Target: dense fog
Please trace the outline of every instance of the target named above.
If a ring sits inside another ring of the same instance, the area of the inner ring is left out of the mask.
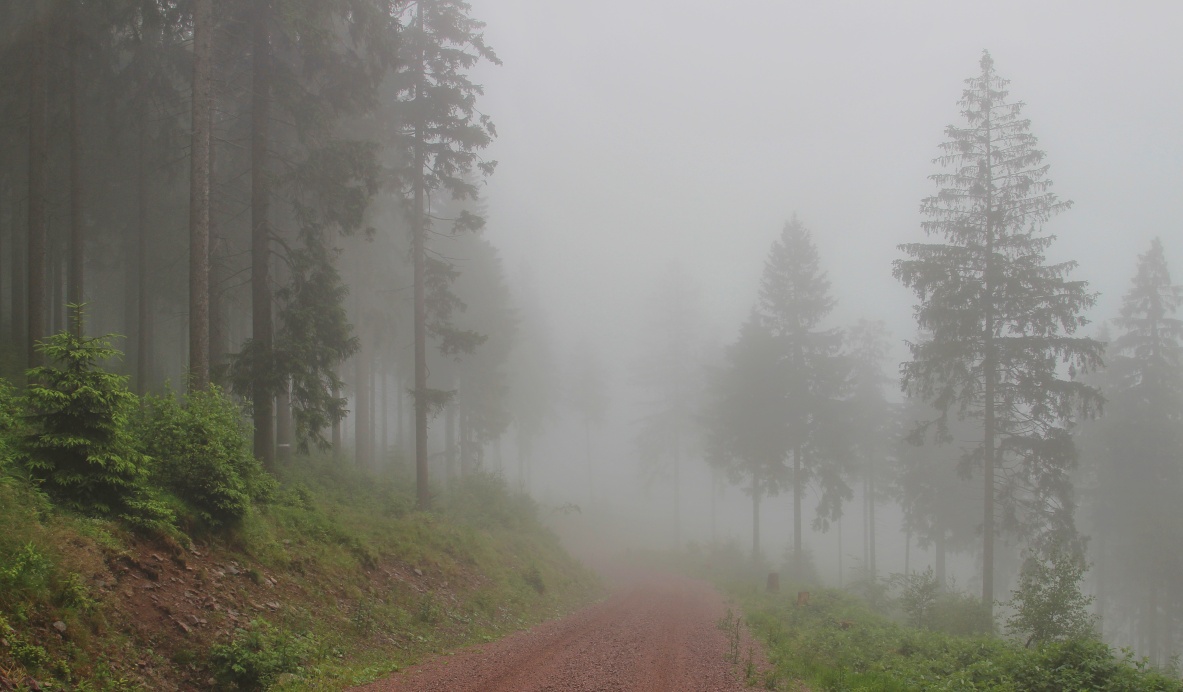
[[[193,2],[0,2],[0,309],[6,378],[21,381],[32,340],[68,327],[67,302],[86,303],[88,334],[119,333],[126,358],[111,365],[140,393],[184,389],[193,361],[194,310],[205,310],[208,378],[254,406],[255,451],[271,467],[304,452],[422,480],[420,503],[461,473],[493,472],[532,496],[577,552],[595,560],[642,549],[710,552],[838,586],[933,567],[946,587],[1006,600],[1025,557],[1064,546],[1092,566],[1085,581],[1107,638],[1165,664],[1183,643],[1183,524],[1175,502],[1183,488],[1183,333],[1170,271],[1183,268],[1183,178],[1181,10],[1162,3],[830,3],[500,0],[325,3],[262,17],[250,1],[212,0],[207,108],[195,121]],[[983,432],[998,418],[988,454],[997,455],[992,584],[983,584]],[[197,198],[208,195],[206,244],[192,245]],[[209,134],[204,176],[191,160],[201,117]],[[193,307],[191,271],[208,273],[205,307]],[[905,366],[939,361],[938,352],[962,354],[952,370]],[[1006,147],[974,159],[994,126]],[[975,297],[934,303],[951,284]],[[966,249],[929,255],[926,243]],[[986,98],[998,113],[974,120]],[[1021,338],[1014,352],[989,350]]]

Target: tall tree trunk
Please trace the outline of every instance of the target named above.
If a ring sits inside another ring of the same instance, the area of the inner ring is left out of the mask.
[[[153,295],[149,283],[149,262],[148,199],[149,193],[147,125],[146,118],[141,110],[138,138],[136,185],[136,256],[137,309],[136,322],[137,326],[136,389],[140,396],[148,392],[153,364]]]
[[[380,385],[380,406],[375,408],[380,411],[380,445],[377,457],[380,467],[385,467],[389,454],[388,438],[389,420],[389,374],[386,366],[383,362],[377,369]]]
[[[38,17],[32,31],[29,82],[28,142],[29,148],[28,173],[28,215],[27,264],[28,268],[27,311],[27,360],[30,367],[42,364],[41,354],[36,350],[36,342],[46,336],[47,299],[46,267],[47,255],[48,135],[47,131],[48,89],[47,71],[49,27],[46,18]]]
[[[946,532],[944,528],[939,528],[936,533],[934,541],[935,561],[935,576],[939,590],[944,593],[947,587],[946,564]]]
[[[370,402],[371,404],[368,353],[363,349],[355,355],[355,395],[356,399],[355,414],[355,463],[360,470],[371,470],[371,448],[372,440]]]
[[[997,461],[996,452],[995,392],[997,381],[997,356],[994,341],[995,318],[994,293],[994,253],[995,211],[993,205],[993,187],[992,170],[989,164],[992,159],[991,101],[987,96],[981,106],[985,115],[986,147],[986,209],[985,224],[986,228],[984,274],[983,286],[984,296],[983,392],[984,400],[983,430],[985,452],[983,462],[983,549],[982,602],[988,613],[993,617],[994,593],[995,523],[995,470]]]
[[[339,459],[342,452],[342,422],[339,418],[332,421],[331,430],[331,436],[332,454],[334,459]],[[340,397],[340,388],[335,382],[332,388],[332,396],[335,399]]]
[[[758,478],[754,473],[751,492],[752,496],[753,518],[753,526],[752,557],[753,563],[758,563],[760,556],[760,506],[761,498]]]
[[[427,510],[430,506],[427,456],[427,406],[426,319],[425,290],[427,218],[425,180],[426,157],[423,125],[420,121],[415,127],[414,156],[414,189],[413,193],[414,215],[412,226],[413,299],[414,325],[415,458],[417,501],[420,510]],[[422,114],[420,101],[423,97],[421,79],[415,89],[415,112]],[[422,6],[417,8],[419,29],[423,27]],[[422,52],[417,59],[420,72],[424,70]]]
[[[796,574],[802,558],[802,506],[804,493],[803,472],[803,463],[801,446],[797,445],[794,450],[794,476],[793,485],[794,501],[793,506],[794,516],[793,529],[794,533],[793,554],[793,568]]]
[[[286,464],[291,461],[293,449],[293,425],[290,392],[290,382],[284,381],[276,394],[276,433],[277,451],[276,458],[277,464]]]
[[[449,481],[454,476],[458,461],[458,457],[460,453],[458,441],[457,442],[459,420],[458,419],[456,401],[451,401],[446,407],[444,413],[444,448],[445,468],[444,475]]]
[[[81,161],[83,141],[79,97],[80,84],[78,58],[78,45],[81,39],[78,18],[78,3],[73,3],[69,12],[68,21],[68,81],[69,125],[68,130],[70,195],[69,200],[69,260],[67,302],[79,306],[85,301],[84,280],[84,250],[83,193],[81,177]],[[77,319],[74,326],[77,335],[81,336],[81,319]]]
[[[27,242],[27,225],[23,228],[18,227],[16,211],[13,206],[10,241],[11,251],[10,315],[11,323],[11,344],[14,353],[24,353],[27,348],[27,310],[28,306],[27,289],[28,285]]]
[[[679,427],[676,421],[674,426],[673,457],[673,481],[674,545],[675,550],[680,549],[681,543],[680,508],[681,492],[680,477],[681,455],[681,440]]]
[[[867,498],[868,508],[868,517],[869,571],[870,575],[873,580],[877,578],[876,548],[875,490],[873,475],[868,474],[868,494]]]
[[[265,360],[270,362],[273,344],[272,301],[270,282],[270,227],[269,218],[270,186],[267,169],[270,125],[271,79],[268,0],[256,0],[254,9],[252,50],[253,72],[252,82],[251,145],[252,166],[251,174],[252,258],[251,280],[252,290],[252,338]],[[265,375],[256,375],[252,388],[254,427],[254,453],[268,470],[274,467],[274,448],[273,393]]]
[[[210,129],[211,95],[212,0],[193,0],[193,73],[191,89],[191,147],[189,237],[189,385],[191,390],[203,390],[209,386],[210,374],[209,234],[210,210]]]

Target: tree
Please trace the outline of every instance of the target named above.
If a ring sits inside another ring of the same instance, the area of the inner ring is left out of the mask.
[[[853,387],[849,407],[850,440],[859,474],[863,479],[864,562],[868,575],[872,580],[876,579],[876,527],[875,510],[876,502],[883,498],[887,489],[887,473],[892,450],[892,436],[895,431],[895,412],[883,393],[883,386],[891,380],[883,373],[882,364],[888,354],[889,334],[885,322],[860,320],[846,335],[846,342],[853,373]]]
[[[1066,280],[1076,263],[1047,264],[1044,253],[1055,237],[1041,234],[1042,223],[1071,205],[1051,192],[1044,156],[1021,113],[1022,103],[1008,100],[1007,81],[997,76],[991,56],[983,52],[980,74],[967,80],[961,103],[966,126],[949,126],[936,163],[953,170],[930,176],[941,190],[922,201],[923,230],[937,242],[901,244],[908,258],[895,261],[893,274],[920,299],[914,313],[920,328],[932,337],[910,345],[912,360],[902,366],[902,385],[906,392],[934,403],[943,421],[949,414],[980,421],[982,442],[967,452],[968,461],[981,470],[984,500],[982,600],[990,608],[994,600],[994,540],[999,527],[994,503],[1000,498],[1003,511],[1001,528],[1031,532],[1071,532],[1073,508],[1068,473],[1077,458],[1069,430],[1076,416],[1093,414],[1102,401],[1098,391],[1075,378],[1101,364],[1101,344],[1073,334],[1088,321],[1081,315],[1096,300],[1085,282]]]
[[[848,368],[839,354],[843,335],[839,329],[823,329],[820,325],[836,305],[811,235],[795,215],[784,227],[780,237],[770,249],[760,284],[757,310],[775,342],[778,355],[775,368],[783,372],[783,392],[786,433],[782,459],[791,459],[789,478],[793,489],[794,533],[793,546],[794,556],[802,556],[802,509],[806,486],[814,482],[821,487],[822,497],[815,523],[824,526],[841,515],[841,501],[853,496],[842,477],[843,447],[841,399],[847,386]]]
[[[568,388],[566,393],[568,402],[580,418],[585,434],[585,459],[588,475],[588,490],[589,500],[595,500],[595,465],[593,461],[591,429],[603,423],[608,407],[608,398],[606,386],[606,374],[598,357],[589,345],[584,343],[572,366]]]
[[[780,351],[776,339],[759,314],[753,311],[742,326],[737,341],[726,350],[726,363],[722,369],[713,373],[707,413],[708,433],[706,449],[708,463],[721,470],[732,484],[745,484],[752,500],[753,518],[752,557],[758,561],[760,553],[760,505],[763,498],[778,493],[784,480],[783,461],[790,439],[784,423],[786,417],[786,373],[780,365]]]
[[[491,174],[496,162],[481,160],[479,152],[489,144],[496,132],[489,117],[476,111],[476,98],[483,90],[468,78],[466,71],[482,59],[501,64],[492,50],[483,42],[482,23],[469,16],[470,5],[462,0],[416,0],[413,18],[402,34],[400,83],[401,97],[407,114],[401,134],[403,161],[409,164],[400,174],[408,193],[414,292],[415,380],[414,384],[417,497],[419,507],[426,510],[430,504],[427,458],[427,423],[430,412],[444,405],[449,393],[428,388],[426,340],[430,330],[445,352],[463,352],[476,346],[475,335],[449,328],[447,318],[455,305],[446,292],[451,276],[446,261],[429,258],[428,240],[434,221],[430,208],[430,194],[443,190],[457,200],[474,199],[478,191],[470,173]],[[453,222],[454,232],[478,230],[484,220],[465,210]],[[434,301],[427,293],[434,287]]]
[[[1183,592],[1179,588],[1183,575],[1183,523],[1174,509],[1183,477],[1183,358],[1183,321],[1174,316],[1183,297],[1183,290],[1173,284],[1161,241],[1155,238],[1146,253],[1139,256],[1136,274],[1113,325],[1120,331],[1107,350],[1108,368],[1093,381],[1103,387],[1108,399],[1105,418],[1084,427],[1081,454],[1090,462],[1092,532],[1103,612],[1114,614],[1105,624],[1117,633],[1123,630],[1139,648],[1154,661],[1164,664],[1170,652],[1169,639],[1183,618]]]
[[[1096,618],[1087,611],[1094,598],[1082,594],[1080,587],[1087,566],[1081,554],[1059,543],[1053,543],[1040,552],[1029,555],[1021,568],[1018,587],[1012,593],[1010,604],[1014,612],[1007,620],[1007,629],[1014,635],[1026,635],[1025,646],[1062,640],[1095,637]]]
[[[210,369],[209,313],[209,267],[210,143],[212,18],[212,0],[194,0],[193,13],[193,73],[191,85],[191,138],[189,283],[189,368],[190,386],[196,390],[205,389],[209,385]]]
[[[699,317],[698,294],[690,278],[679,265],[671,265],[661,280],[658,296],[649,315],[650,341],[637,369],[636,384],[648,392],[647,412],[640,422],[636,442],[642,458],[650,470],[659,475],[668,475],[673,491],[674,546],[681,546],[681,472],[683,457],[691,448],[695,420],[702,394],[701,377],[697,339]]]

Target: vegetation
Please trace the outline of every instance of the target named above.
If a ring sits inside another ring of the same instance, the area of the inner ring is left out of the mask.
[[[811,590],[808,605],[797,605],[794,599],[742,589],[733,591],[747,614],[745,619],[753,634],[766,643],[773,669],[765,676],[769,689],[798,680],[812,690],[865,690],[886,691],[939,690],[1043,691],[1064,690],[1183,690],[1183,682],[1173,675],[1155,670],[1143,659],[1135,659],[1130,651],[1117,652],[1089,635],[1024,646],[1023,642],[963,629],[971,610],[986,613],[975,597],[947,594],[936,596],[931,573],[909,582],[884,611],[876,611],[850,594],[833,590]],[[897,607],[907,609],[911,624],[903,623]],[[923,621],[913,620],[921,611],[915,609],[923,603]]]
[[[147,396],[142,403],[97,362],[116,353],[106,341],[63,332],[49,339],[45,354],[55,362],[30,373],[29,396],[19,397],[5,384],[0,392],[0,586],[0,686],[30,679],[90,689],[150,689],[187,680],[202,687],[211,678],[223,689],[335,689],[394,670],[428,652],[488,638],[574,606],[595,591],[595,581],[539,522],[539,507],[527,497],[509,492],[499,477],[474,472],[440,490],[436,513],[416,512],[413,478],[393,469],[377,478],[340,465],[329,456],[302,456],[275,480],[253,459],[242,410],[215,386],[182,396]],[[87,423],[75,429],[95,432],[76,444],[64,444],[55,417],[69,414]],[[80,488],[102,489],[104,504],[82,502]],[[139,501],[159,509],[148,524]]]

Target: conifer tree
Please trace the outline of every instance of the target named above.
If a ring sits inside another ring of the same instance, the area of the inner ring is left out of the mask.
[[[910,345],[912,360],[902,366],[902,385],[906,392],[932,402],[943,419],[950,414],[980,422],[981,441],[967,452],[968,462],[981,471],[984,502],[982,600],[990,608],[994,601],[994,539],[999,528],[1039,533],[1072,531],[1072,505],[1068,473],[1077,458],[1069,430],[1076,416],[1091,414],[1102,401],[1099,392],[1075,378],[1101,364],[1101,344],[1075,335],[1095,297],[1084,282],[1067,280],[1075,262],[1047,264],[1044,253],[1055,237],[1041,233],[1042,224],[1071,205],[1051,192],[1044,155],[1021,112],[1023,103],[1008,99],[1007,82],[996,74],[991,56],[983,52],[978,76],[968,79],[960,103],[966,124],[949,126],[936,163],[949,170],[930,176],[940,190],[922,201],[923,227],[931,241],[899,246],[908,258],[895,261],[894,275],[921,300],[914,312],[920,329],[932,336]]]
[[[841,399],[847,387],[849,368],[839,354],[843,338],[840,329],[822,329],[821,324],[836,304],[830,293],[830,285],[809,232],[795,215],[785,226],[769,253],[759,288],[758,311],[776,343],[779,369],[784,373],[785,424],[787,428],[787,446],[782,457],[786,461],[794,497],[793,548],[796,560],[802,556],[802,508],[806,486],[815,482],[823,491],[815,523],[824,526],[840,515],[842,500],[852,497],[852,492],[842,478],[841,434],[837,431],[843,420]]]
[[[1125,633],[1152,661],[1163,664],[1172,653],[1166,644],[1183,619],[1183,559],[1183,522],[1175,508],[1183,477],[1183,321],[1174,316],[1183,297],[1183,288],[1173,285],[1161,241],[1155,238],[1147,252],[1139,257],[1136,275],[1113,324],[1120,331],[1107,350],[1108,367],[1097,379],[1108,399],[1105,418],[1088,426],[1081,442],[1093,464],[1095,493],[1092,499],[1092,547],[1097,553],[1097,567],[1108,627],[1114,634]]]
[[[449,289],[453,275],[447,261],[429,257],[428,241],[436,220],[431,212],[431,195],[442,191],[457,200],[472,200],[478,195],[475,174],[491,175],[496,162],[483,160],[479,154],[491,141],[496,132],[489,117],[476,110],[476,98],[484,91],[467,76],[467,71],[481,59],[500,64],[494,52],[483,42],[483,23],[469,17],[470,5],[462,0],[417,0],[401,38],[399,88],[404,115],[399,136],[402,162],[400,177],[408,201],[414,292],[415,381],[413,386],[415,410],[415,458],[418,506],[426,510],[430,504],[427,458],[427,423],[429,414],[447,402],[449,392],[428,388],[426,343],[429,331],[446,353],[468,352],[480,342],[479,335],[451,328],[448,317],[457,304]],[[465,209],[452,220],[452,232],[477,231],[483,226],[483,218]]]

